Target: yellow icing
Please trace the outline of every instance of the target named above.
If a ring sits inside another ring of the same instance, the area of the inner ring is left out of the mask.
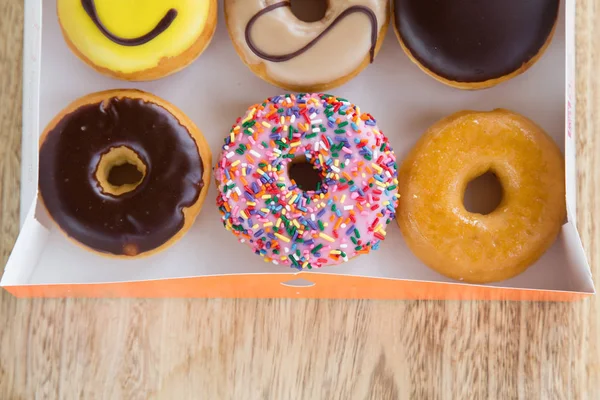
[[[105,36],[97,27],[85,11],[80,0],[57,0],[57,11],[61,24],[69,39],[80,52],[97,66],[125,73],[132,73],[156,67],[162,58],[178,56],[192,46],[202,32],[207,21],[210,1],[206,0],[95,0],[96,9],[100,20],[111,33],[122,38],[133,38],[145,35],[152,30],[171,8],[177,10],[177,16],[167,29],[151,41],[139,46],[124,46],[114,42]]]

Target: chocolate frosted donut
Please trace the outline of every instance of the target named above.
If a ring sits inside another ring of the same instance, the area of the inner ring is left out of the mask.
[[[189,119],[171,105],[152,95],[133,90],[116,90],[89,95],[73,103],[50,123],[42,136],[39,167],[40,172],[39,187],[41,198],[50,215],[64,233],[81,244],[100,253],[117,256],[135,256],[152,253],[172,243],[190,227],[201,207],[209,180],[211,155],[202,135]],[[127,164],[137,173],[134,182],[115,182],[113,169]]]
[[[406,52],[425,72],[446,84],[463,89],[473,89],[489,87],[522,73],[535,63],[551,41],[559,10],[559,0],[441,0],[394,0],[394,18],[396,31],[399,41]]]

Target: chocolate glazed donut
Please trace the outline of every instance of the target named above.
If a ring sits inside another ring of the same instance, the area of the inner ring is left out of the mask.
[[[536,62],[550,42],[558,17],[560,0],[487,0],[483,1],[471,0],[394,0],[394,21],[399,41],[409,56],[426,72],[442,82],[459,88],[472,89],[488,87],[509,79],[523,72]]]
[[[39,188],[42,200],[51,217],[69,237],[98,252],[118,256],[134,256],[161,248],[191,224],[199,210],[206,191],[204,186],[209,184],[210,154],[205,155],[206,144],[197,130],[185,116],[174,115],[168,104],[153,96],[138,91],[115,91],[92,95],[77,102],[50,124],[42,138],[39,166],[40,175]],[[115,187],[108,176],[110,169],[126,163],[134,165],[143,177],[138,183]]]

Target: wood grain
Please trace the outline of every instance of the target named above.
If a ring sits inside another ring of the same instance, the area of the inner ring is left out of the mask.
[[[184,399],[389,399],[420,398],[424,399],[473,398],[510,399],[600,399],[599,297],[572,304],[553,303],[394,301],[226,300],[17,300],[4,292],[0,293],[0,399],[119,399]],[[599,229],[600,201],[600,82],[597,67],[600,60],[600,11],[595,0],[580,0],[577,11],[577,61],[578,65],[577,100],[579,191],[578,223],[595,277],[600,263]],[[21,0],[1,0],[0,13],[0,265],[4,265],[18,231],[18,200],[21,106],[21,56],[23,5]]]

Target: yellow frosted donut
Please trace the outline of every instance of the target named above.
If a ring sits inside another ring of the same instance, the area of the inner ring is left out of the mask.
[[[157,79],[182,69],[199,56],[211,40],[216,26],[217,8],[217,0],[57,0],[57,12],[60,25],[67,44],[78,57],[98,71],[107,75],[121,79],[137,81]]]
[[[505,110],[497,110],[489,112],[463,111],[447,117],[430,128],[411,151],[401,167],[399,175],[400,204],[397,215],[397,220],[409,247],[426,265],[451,278],[474,283],[483,283],[505,280],[522,272],[542,255],[553,243],[564,221],[566,212],[563,156],[555,143],[540,127],[521,115]],[[487,172],[494,172],[503,187],[503,197],[497,208],[487,215],[468,212],[464,207],[463,199],[467,183]]]

